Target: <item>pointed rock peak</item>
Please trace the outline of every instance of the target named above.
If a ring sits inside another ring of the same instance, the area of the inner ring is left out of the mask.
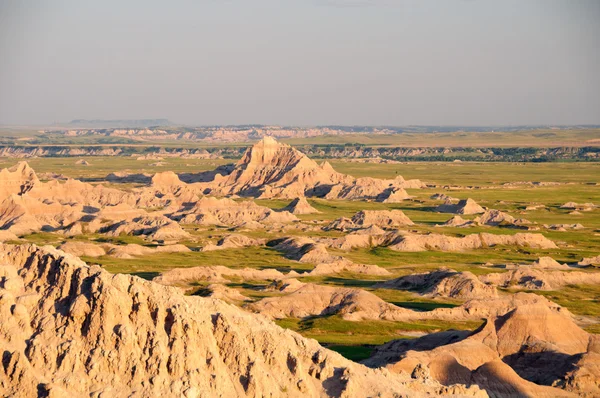
[[[305,155],[290,146],[290,145],[278,142],[276,139],[270,136],[265,136],[264,138],[248,149],[238,164],[243,165],[267,165],[276,166],[292,164],[296,163],[303,158],[309,159]]]
[[[29,166],[27,162],[23,161],[10,168],[0,170],[0,200],[1,200],[12,194],[22,194],[31,190],[36,185],[40,183],[35,171]]]
[[[279,143],[274,137],[270,136],[264,136],[259,142],[259,144],[261,144],[265,146],[268,145],[278,145]]]
[[[302,196],[295,199],[287,206],[283,210],[289,212],[293,214],[311,214],[319,213],[321,212],[311,206],[305,197]]]
[[[324,161],[321,165],[321,168],[324,170],[334,171],[333,167],[332,166],[328,161]]]
[[[19,175],[30,180],[34,180],[33,179],[37,180],[37,177],[35,171],[29,165],[26,161],[20,161],[15,165],[8,169],[9,172],[18,174]]]

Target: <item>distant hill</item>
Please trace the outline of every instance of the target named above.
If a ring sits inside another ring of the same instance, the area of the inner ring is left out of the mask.
[[[68,127],[91,128],[139,128],[157,126],[166,126],[175,125],[167,119],[141,119],[135,120],[123,119],[111,120],[97,119],[93,120],[79,119],[75,119],[66,124]]]

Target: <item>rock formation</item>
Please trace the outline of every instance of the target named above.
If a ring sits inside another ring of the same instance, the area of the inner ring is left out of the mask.
[[[430,234],[398,233],[394,239],[386,239],[391,242],[388,246],[390,249],[400,251],[424,251],[428,250],[449,251],[460,251],[488,247],[492,247],[498,245],[512,245],[520,247],[525,247],[545,249],[557,248],[556,244],[542,235],[543,234],[518,233],[514,235],[499,235],[484,233],[467,235],[463,237],[454,237],[438,234]]]
[[[378,284],[376,287],[418,291],[421,294],[433,297],[444,297],[460,299],[491,298],[499,296],[495,287],[496,286],[483,284],[475,275],[468,271],[462,272],[442,268],[436,271],[426,273],[412,274]]]
[[[340,230],[361,229],[370,227],[389,228],[395,228],[403,226],[415,225],[401,210],[363,210],[354,214],[351,219],[344,218],[340,218],[332,222],[323,229],[328,230]]]
[[[33,245],[13,246],[0,246],[0,298],[0,348],[4,354],[0,370],[0,391],[7,396],[170,396],[198,397],[203,396],[295,396],[392,396],[396,394],[477,394],[478,389],[427,384],[385,371],[368,369],[321,347],[318,343],[215,299],[183,296],[178,290],[125,275],[112,275],[95,266],[89,266],[75,258],[53,249],[40,249]]]
[[[10,168],[0,170],[0,201],[1,201],[14,194],[19,195],[31,190],[34,186],[40,183],[36,174],[29,166],[27,162],[22,161]]]
[[[434,209],[439,212],[459,214],[467,215],[472,214],[484,213],[485,209],[479,205],[472,199],[468,197],[468,199],[461,200],[456,204],[449,200],[448,200],[443,204]]]
[[[212,197],[204,197],[189,207],[185,206],[170,214],[169,217],[185,224],[215,225],[236,226],[246,222],[251,222],[255,221],[263,223],[285,223],[299,220],[295,216],[286,211],[281,211],[277,212],[266,207],[260,206],[249,200],[237,202],[231,199],[220,199]]]
[[[502,273],[494,273],[481,276],[480,279],[482,282],[505,288],[536,290],[556,290],[568,285],[587,285],[600,284],[600,273],[594,272],[565,271],[538,269],[526,266],[522,266],[517,269]]]
[[[597,356],[598,337],[585,332],[576,325],[568,315],[539,304],[521,305],[501,316],[488,319],[485,325],[467,337],[464,333],[447,332],[438,338],[430,336],[412,341],[394,341],[377,348],[372,357],[364,362],[371,366],[386,365],[392,371],[413,373],[417,371],[426,373],[432,378],[444,384],[460,383],[477,385],[492,396],[529,396],[562,397],[582,395],[593,396],[600,393],[600,386],[597,381],[600,374],[598,366],[591,363]]]
[[[404,188],[391,188],[386,190],[376,197],[376,201],[384,203],[400,203],[405,200],[410,199],[411,197]]]
[[[459,228],[474,226],[475,222],[468,220],[463,219],[463,218],[458,215],[455,215],[448,220],[442,224],[436,224],[436,226],[453,227],[461,227]]]
[[[214,180],[202,184],[205,190],[213,194],[228,195],[236,194],[242,196],[266,198],[281,198],[294,199],[304,196],[313,196],[324,197],[328,199],[344,199],[348,200],[375,199],[391,189],[412,188],[420,188],[425,185],[417,180],[406,181],[400,176],[392,180],[385,180],[369,178],[356,178],[336,172],[327,161],[320,165],[297,150],[286,144],[279,143],[273,137],[265,136],[262,140],[247,150],[228,175],[215,175]]]
[[[295,199],[287,206],[282,209],[283,211],[287,211],[294,215],[311,214],[321,213],[309,204],[305,197],[302,196]]]
[[[523,293],[498,297],[494,295],[470,300],[459,306],[451,308],[438,308],[425,312],[408,309],[386,302],[374,294],[363,289],[327,286],[310,283],[304,283],[285,290],[286,295],[263,298],[256,302],[248,304],[245,308],[276,319],[292,317],[301,318],[316,316],[338,315],[347,321],[380,320],[405,322],[429,320],[464,321],[473,321],[502,315],[519,306],[524,305],[538,304],[559,311],[568,312],[557,305],[538,295]]]

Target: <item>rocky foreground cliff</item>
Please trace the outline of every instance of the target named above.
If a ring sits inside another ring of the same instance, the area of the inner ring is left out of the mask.
[[[282,329],[259,315],[250,314],[216,299],[183,296],[179,290],[126,275],[112,275],[96,266],[88,266],[77,258],[56,249],[31,245],[0,245],[0,349],[3,354],[0,370],[0,395],[20,397],[51,396],[132,397],[246,397],[320,396],[343,397],[388,397],[432,395],[487,396],[476,387],[466,388],[461,385],[443,386],[435,381],[413,379],[405,374],[395,374],[384,369],[371,369],[352,362],[291,331]]]

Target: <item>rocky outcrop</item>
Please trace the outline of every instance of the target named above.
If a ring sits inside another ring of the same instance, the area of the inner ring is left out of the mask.
[[[304,192],[296,192],[320,184],[337,184],[349,178],[325,166],[320,166],[300,152],[288,145],[279,143],[271,137],[265,137],[252,147],[248,149],[241,159],[237,162],[233,170],[228,176],[218,179],[207,185],[208,189],[225,194],[236,194],[244,196],[264,197],[289,197],[283,194],[290,185],[297,186],[292,192],[286,191],[295,195],[288,198],[295,198],[299,196],[304,196]],[[264,194],[267,189],[268,195]]]
[[[467,215],[474,214],[484,213],[485,209],[479,205],[478,205],[473,199],[470,198],[461,200],[456,204],[448,200],[443,204],[434,209],[439,212],[459,214]]]
[[[264,239],[256,239],[248,237],[244,235],[238,234],[229,234],[219,239],[216,245],[211,243],[204,246],[201,250],[206,252],[207,251],[230,249],[264,245],[267,241]]]
[[[197,294],[206,297],[216,298],[228,302],[234,302],[232,303],[240,302],[251,301],[251,299],[245,296],[235,289],[226,286],[222,284],[211,284],[195,293]]]
[[[90,242],[74,241],[68,241],[58,246],[58,249],[77,257],[98,257],[106,255],[106,251],[104,247]]]
[[[384,203],[400,203],[405,200],[410,199],[411,197],[404,188],[391,188],[386,190],[377,196],[376,201]]]
[[[445,386],[427,384],[385,371],[368,369],[321,347],[318,343],[218,300],[200,297],[184,297],[180,291],[127,275],[112,275],[95,266],[89,266],[75,258],[53,249],[40,249],[33,245],[13,246],[0,246],[0,317],[0,348],[3,353],[3,364],[0,368],[0,391],[6,396],[137,396],[141,397],[168,396],[198,397],[203,396],[272,396],[381,396],[449,393]],[[462,394],[475,394],[478,390],[461,388]]]
[[[484,233],[467,235],[463,237],[455,237],[432,233],[426,235],[410,233],[398,233],[395,238],[386,240],[391,241],[388,247],[393,250],[400,251],[425,251],[429,250],[448,251],[459,251],[490,247],[501,245],[547,249],[557,248],[556,244],[541,234],[519,233],[512,235],[499,235]]]
[[[481,276],[480,278],[482,282],[505,288],[535,290],[556,290],[568,285],[587,285],[600,284],[600,272],[560,271],[556,270],[538,269],[527,266],[522,266],[517,269],[502,273],[494,273]]]
[[[293,201],[281,210],[287,211],[294,215],[311,214],[316,214],[320,212],[309,204],[306,198],[302,196],[293,200]]]
[[[300,275],[293,271],[285,274],[275,269],[256,269],[247,267],[235,269],[222,266],[197,266],[199,267],[175,268],[171,269],[154,278],[153,281],[163,285],[176,286],[193,286],[199,283],[211,282],[212,283],[228,283],[236,279],[244,281],[249,280],[274,281],[284,279],[288,277],[297,277]]]
[[[390,274],[387,270],[376,265],[366,264],[357,264],[341,256],[331,255],[323,243],[319,243],[310,238],[302,237],[294,237],[272,242],[274,248],[284,254],[287,258],[304,263],[312,263],[317,265],[314,269],[307,273],[300,274],[306,276],[328,275],[346,272],[358,274],[369,275],[386,276]]]
[[[415,225],[401,210],[363,210],[354,214],[351,219],[348,219],[343,217],[333,221],[324,228],[324,230],[340,230],[342,231],[354,229],[364,229],[369,227],[388,228],[395,228],[404,226]]]
[[[392,320],[409,318],[412,311],[395,306],[384,301],[373,294],[361,289],[344,288],[325,286],[308,283],[287,295],[279,297],[269,297],[248,305],[249,310],[274,318],[303,318],[311,316],[340,315],[346,320],[380,319]]]
[[[161,253],[183,253],[192,251],[187,246],[179,244],[149,247],[136,244],[129,244],[125,245],[107,245],[107,255],[124,259],[128,259]]]
[[[203,183],[206,191],[213,194],[226,195],[236,194],[242,196],[260,197],[261,199],[274,198],[294,199],[305,196],[315,196],[343,200],[375,199],[383,195],[387,195],[390,190],[397,190],[403,188],[421,188],[425,185],[417,180],[406,181],[400,176],[392,180],[386,180],[370,178],[356,178],[336,172],[327,161],[320,165],[299,151],[286,144],[281,143],[266,135],[263,139],[247,150],[243,156],[235,165],[231,173],[225,176],[218,175],[211,181]]]
[[[463,383],[469,385],[477,385],[493,396],[545,396],[550,397],[583,395],[593,396],[599,392],[597,383],[591,382],[600,375],[597,367],[591,365],[582,358],[592,359],[596,353],[597,338],[580,329],[568,315],[539,304],[519,306],[500,316],[489,319],[484,326],[470,335],[448,332],[438,338],[427,337],[413,341],[394,341],[376,349],[373,356],[365,362],[371,366],[386,365],[392,371],[413,373],[419,371],[444,384]]]
[[[292,317],[301,318],[315,316],[338,315],[347,321],[378,320],[405,322],[428,320],[471,321],[494,317],[504,314],[521,305],[539,304],[551,308],[556,311],[568,312],[557,305],[538,295],[522,293],[498,297],[494,296],[472,299],[459,306],[451,308],[437,308],[431,311],[424,312],[403,308],[387,302],[372,293],[362,289],[327,286],[310,283],[306,283],[284,291],[289,294],[281,296],[268,297],[247,305],[247,309],[276,319]]]
[[[281,211],[277,212],[264,206],[260,206],[252,201],[248,200],[237,202],[231,199],[220,199],[212,197],[204,197],[189,207],[185,206],[170,214],[169,217],[182,223],[187,224],[214,225],[236,226],[248,222],[257,222],[269,224],[274,223],[285,223],[298,221],[297,217],[286,211]]]
[[[475,275],[468,271],[460,272],[445,268],[436,271],[425,273],[412,274],[378,284],[375,287],[417,291],[422,294],[432,297],[443,297],[459,299],[492,298],[499,296],[495,286],[482,283]]]
[[[596,266],[600,265],[600,255],[592,257],[584,258],[580,261],[577,264],[580,266]]]
[[[584,211],[590,211],[597,207],[594,203],[587,203],[579,204],[575,202],[568,202],[560,206],[561,209],[577,210]]]
[[[468,220],[463,219],[463,218],[458,215],[455,215],[448,220],[442,224],[436,224],[436,228],[437,226],[450,227],[457,227],[461,228],[473,226],[475,225],[475,222]]]
[[[27,192],[40,183],[37,176],[32,168],[27,164],[29,163],[23,161],[10,168],[0,170],[0,202],[13,194],[20,195]]]
[[[190,234],[181,228],[179,224],[162,215],[148,215],[146,216],[138,217],[128,220],[121,221],[102,228],[100,231],[109,236],[118,236],[123,234],[130,235],[142,235],[147,237],[152,240],[159,241],[173,241],[186,239],[190,239]]]

